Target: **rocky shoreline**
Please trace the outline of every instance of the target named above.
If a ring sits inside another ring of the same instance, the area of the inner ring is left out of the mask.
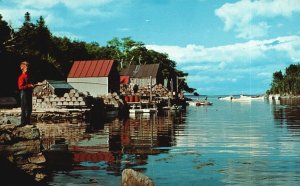
[[[46,179],[47,177],[45,168],[46,164],[46,159],[42,152],[41,137],[40,131],[36,126],[30,125],[25,126],[21,127],[14,124],[2,124],[0,127],[0,168],[1,172],[0,177],[0,181],[1,185],[46,185]],[[153,181],[148,177],[142,174],[131,169],[125,169],[122,173],[122,184],[120,185],[126,186],[130,185],[153,186]],[[13,175],[16,179],[12,178]]]
[[[33,126],[28,126],[20,127],[14,124],[4,124],[0,126],[0,153],[1,161],[5,166],[0,167],[2,176],[1,183],[3,183],[3,180],[7,182],[11,185],[17,181],[24,182],[30,182],[34,184],[42,183],[42,180],[47,176],[43,173],[44,165],[43,165],[46,161],[46,160],[42,153],[41,145],[41,141],[39,129]],[[10,180],[7,179],[15,174],[22,174],[23,176],[18,177],[17,180],[12,179]]]

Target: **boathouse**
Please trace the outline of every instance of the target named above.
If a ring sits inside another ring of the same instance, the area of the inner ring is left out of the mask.
[[[158,84],[164,84],[162,72],[160,66],[160,64],[145,64],[143,65],[131,65],[124,69],[120,72],[120,76],[123,77],[120,79],[121,83],[124,82],[139,85],[137,86],[142,87],[147,86],[151,84],[153,85]],[[128,80],[125,80],[129,78],[129,82]]]
[[[73,65],[68,75],[67,82],[76,89],[81,92],[89,92],[91,96],[95,97],[100,95],[104,95],[115,92],[119,92],[120,86],[120,78],[116,62],[112,60],[89,60],[85,61],[74,61]]]

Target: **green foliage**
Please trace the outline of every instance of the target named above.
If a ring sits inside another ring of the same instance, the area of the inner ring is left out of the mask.
[[[275,72],[273,74],[273,80],[271,84],[271,88],[265,93],[269,94],[273,94],[290,95],[299,95],[300,93],[300,64],[291,64],[290,66],[285,69],[285,73],[284,75],[281,71]]]
[[[8,85],[0,94],[10,93],[17,89],[16,84],[16,80],[19,73],[19,62],[22,60],[28,60],[31,64],[31,68],[34,75],[34,79],[38,81],[46,79],[66,79],[74,60],[110,59],[117,61],[119,70],[126,67],[131,64],[147,64],[160,63],[162,68],[163,77],[169,80],[178,76],[181,77],[188,75],[176,69],[176,62],[169,59],[167,54],[160,53],[152,50],[148,50],[142,42],[133,41],[130,37],[120,38],[114,38],[107,42],[107,46],[101,46],[96,42],[87,43],[82,41],[72,40],[66,37],[61,37],[53,36],[49,30],[43,17],[40,16],[36,23],[32,23],[30,13],[26,12],[22,26],[16,31],[11,29],[7,22],[3,20],[0,13],[0,62],[3,68],[0,71],[2,84]],[[190,89],[183,79],[179,88],[190,92],[195,89]],[[8,77],[4,77],[6,71],[11,72]]]
[[[10,34],[12,31],[8,25],[7,22],[6,22],[2,20],[2,16],[0,13],[0,52],[4,52],[5,49],[6,51],[5,47],[7,43],[7,42],[10,38],[11,37]]]

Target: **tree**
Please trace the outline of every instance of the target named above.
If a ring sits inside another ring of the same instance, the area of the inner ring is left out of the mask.
[[[155,64],[159,63],[163,74],[163,78],[168,79],[169,84],[167,88],[170,88],[170,80],[177,77],[182,77],[188,75],[183,72],[176,69],[176,62],[172,60],[165,54],[152,50],[147,49],[142,42],[135,41],[129,37],[121,38],[114,38],[110,41],[108,41],[106,46],[101,46],[95,42],[88,43],[83,41],[73,40],[66,37],[61,37],[53,36],[48,28],[44,19],[41,15],[35,24],[32,23],[30,13],[26,12],[24,16],[24,21],[19,29],[14,30],[4,21],[0,14],[0,61],[3,66],[1,74],[5,74],[4,69],[11,72],[9,77],[1,78],[4,82],[0,82],[8,88],[9,92],[13,91],[19,71],[17,71],[20,60],[29,60],[31,63],[31,68],[35,72],[36,80],[51,79],[65,79],[67,76],[74,60],[112,59],[116,61],[120,64],[117,68],[121,69],[131,64]],[[183,80],[179,87],[187,90],[191,90]],[[9,79],[7,82],[3,79]]]
[[[36,49],[43,58],[45,58],[45,57],[49,52],[50,47],[51,43],[51,34],[49,30],[45,24],[44,18],[41,16],[40,16],[38,21],[37,19],[37,23],[35,31],[35,47]]]
[[[113,59],[114,59],[120,62],[120,68],[122,68],[126,66],[131,63],[134,58],[138,59],[139,58],[131,53],[134,49],[141,47],[145,46],[144,45],[143,43],[134,41],[129,37],[125,37],[120,40],[118,38],[114,38],[111,40],[107,42],[107,47],[112,49],[114,52]]]
[[[8,42],[11,38],[11,35],[12,31],[10,27],[9,27],[7,22],[1,19],[3,18],[1,14],[0,15],[0,53],[4,51],[6,47],[9,47]]]
[[[271,85],[271,89],[266,93],[271,94],[283,94],[296,95],[300,94],[300,65],[298,64],[292,64],[285,69],[285,73],[284,75],[281,71],[275,72],[273,74],[273,79]]]
[[[28,12],[26,12],[24,17],[24,21],[23,24],[19,30],[16,34],[16,44],[15,48],[17,51],[19,53],[24,56],[27,56],[36,54],[36,50],[34,40],[35,42],[35,26],[31,21],[30,13]]]

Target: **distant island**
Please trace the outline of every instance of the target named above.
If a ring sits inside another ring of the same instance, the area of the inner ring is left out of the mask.
[[[281,70],[273,73],[273,79],[271,84],[271,88],[268,90],[267,90],[266,94],[270,95],[271,94],[278,94],[288,96],[299,96],[300,94],[300,64],[291,64],[290,66],[286,68],[284,74]]]

